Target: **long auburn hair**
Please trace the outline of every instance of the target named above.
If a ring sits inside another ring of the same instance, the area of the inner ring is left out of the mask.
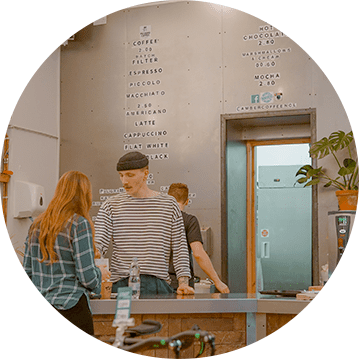
[[[87,219],[90,224],[92,230],[93,244],[95,251],[94,238],[94,226],[89,214],[92,203],[92,193],[91,184],[86,175],[78,171],[69,171],[62,175],[56,187],[54,196],[50,202],[46,210],[35,219],[29,231],[29,239],[37,229],[40,233],[38,238],[42,255],[41,263],[49,259],[51,264],[58,260],[57,255],[54,249],[54,245],[57,237],[60,232],[65,226],[69,219],[75,214],[80,215]]]

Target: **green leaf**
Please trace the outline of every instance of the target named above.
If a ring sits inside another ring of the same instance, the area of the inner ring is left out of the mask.
[[[332,185],[332,181],[330,181],[323,186],[325,187],[330,187],[328,186]]]
[[[312,169],[314,168],[312,166],[307,164],[307,165],[302,166],[301,169],[307,170]]]
[[[330,154],[331,153],[332,145],[328,138],[325,137],[320,140],[312,144],[310,151],[311,157],[320,159]]]
[[[306,175],[307,171],[305,171],[301,169],[299,169],[295,175],[295,177],[301,175]]]
[[[352,131],[351,131],[346,134],[342,131],[336,131],[338,132],[334,132],[329,136],[329,140],[335,151],[341,150],[342,149],[348,147],[353,140],[353,135]]]
[[[305,187],[308,186],[315,185],[319,184],[320,180],[318,177],[317,179],[313,179],[313,180],[308,182],[305,186]]]
[[[358,183],[358,167],[356,167],[356,168],[353,175],[352,181],[353,185],[352,186],[354,190],[355,188],[353,187],[356,187]]]
[[[305,165],[301,167],[297,172],[295,176],[302,175],[306,175],[308,171],[308,170],[313,169],[313,167],[309,165]]]
[[[356,166],[356,161],[350,158],[345,158],[343,162],[344,166],[345,167],[349,169],[353,169],[354,170]]]
[[[307,176],[309,176],[310,177],[319,175],[321,173],[322,167],[315,169],[313,168],[309,170],[308,169]]]
[[[301,177],[303,178],[300,178],[296,181],[301,184],[306,182],[309,180],[305,177]]]
[[[341,167],[339,171],[338,172],[339,175],[342,176],[348,175],[353,173],[354,172],[354,168],[351,168]]]

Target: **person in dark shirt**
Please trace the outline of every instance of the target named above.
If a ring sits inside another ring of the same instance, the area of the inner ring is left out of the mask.
[[[203,248],[203,243],[198,219],[193,215],[184,212],[184,208],[189,203],[188,195],[189,191],[187,185],[182,183],[172,183],[167,193],[175,198],[182,212],[188,245],[189,253],[192,253],[197,263],[213,282],[219,292],[224,293],[230,293],[229,289],[227,285],[221,281],[211,262],[210,258]],[[171,284],[175,289],[178,284],[177,284],[172,265],[170,264],[170,268],[169,272],[172,280]],[[194,276],[192,259],[190,255],[190,263],[192,280],[189,285],[193,285],[193,278]]]

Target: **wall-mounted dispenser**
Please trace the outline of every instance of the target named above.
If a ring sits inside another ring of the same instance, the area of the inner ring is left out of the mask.
[[[15,184],[14,201],[15,199],[14,208],[15,212],[14,214],[14,218],[23,218],[36,217],[45,210],[45,192],[44,187],[33,183],[22,181],[16,181]]]

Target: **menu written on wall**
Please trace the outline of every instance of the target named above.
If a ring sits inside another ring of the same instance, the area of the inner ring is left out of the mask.
[[[144,25],[139,27],[138,37],[132,40],[128,45],[128,55],[130,59],[127,70],[127,90],[124,95],[126,99],[126,107],[124,115],[131,131],[123,133],[124,144],[123,151],[139,151],[145,154],[149,160],[161,161],[169,159],[169,155],[168,150],[170,146],[168,139],[168,130],[163,125],[167,113],[167,109],[165,105],[166,92],[163,88],[163,75],[165,71],[158,52],[160,47],[160,38],[152,38],[152,29],[151,25]],[[114,195],[125,192],[124,188],[112,189],[103,189],[99,189],[100,201],[93,202],[93,206],[100,206],[105,200]],[[154,175],[150,173],[147,180],[147,185],[155,185]]]
[[[151,25],[144,25],[139,27],[139,33],[137,38],[130,42],[128,52],[131,59],[128,66],[127,79],[127,93],[125,94],[127,107],[125,111],[125,116],[127,121],[132,123],[132,131],[123,134],[125,151],[140,151],[147,155],[150,160],[158,160],[160,161],[169,159],[168,148],[169,150],[169,143],[167,139],[168,131],[163,125],[167,112],[165,105],[166,92],[163,88],[163,75],[165,71],[158,52],[160,47],[160,38],[152,38],[152,29]],[[150,184],[153,184],[153,179],[149,178]]]
[[[253,93],[248,93],[248,97],[243,105],[237,106],[237,112],[245,112],[267,110],[290,109],[296,108],[297,104],[292,102],[286,103],[281,84],[283,79],[280,69],[286,61],[290,61],[291,47],[281,45],[283,39],[287,36],[267,23],[259,26],[255,32],[243,35],[242,40],[247,50],[241,53],[241,58],[247,62],[247,68],[251,69],[247,73],[251,78],[257,90],[253,90]]]
[[[156,38],[152,38],[152,29],[150,25],[145,26],[140,26],[139,39],[132,41],[130,52],[132,56],[130,63],[131,68],[128,72],[128,92],[126,93],[127,107],[125,115],[127,119],[133,119],[133,124],[134,132],[124,133],[124,139],[128,141],[124,145],[124,151],[143,151],[150,160],[169,160],[168,150],[170,145],[167,139],[168,131],[165,127],[157,125],[165,123],[165,119],[167,112],[165,105],[166,92],[163,88],[164,76],[165,70],[158,53],[160,46],[160,39]],[[156,184],[153,175],[150,172],[147,182],[148,185]],[[168,192],[169,185],[160,186],[160,192]],[[195,193],[189,193],[189,205],[197,195]]]

